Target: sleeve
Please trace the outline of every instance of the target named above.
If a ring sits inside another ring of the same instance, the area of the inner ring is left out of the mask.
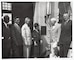
[[[27,40],[26,37],[26,28],[24,27],[21,28],[22,37],[24,41],[25,45],[27,41],[25,40]]]
[[[16,35],[14,27],[12,27],[12,40],[14,40],[15,44],[18,45],[16,37]]]
[[[31,34],[30,29],[27,28],[25,31],[25,35],[26,39],[28,45],[31,45],[31,41],[32,43],[31,38]]]

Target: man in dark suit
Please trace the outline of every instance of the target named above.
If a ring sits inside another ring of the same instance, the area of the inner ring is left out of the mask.
[[[12,31],[11,29],[12,33],[11,31],[12,35],[11,34],[12,38],[11,36],[12,39],[12,56],[16,58],[21,57],[19,58],[23,57],[23,42],[21,34],[21,30],[19,26],[20,19],[17,17],[16,19],[15,17],[14,24],[12,26]]]
[[[10,56],[10,49],[11,45],[10,34],[10,29],[8,25],[9,20],[9,16],[5,15],[4,18],[2,25],[2,38],[3,36],[2,45],[2,58],[9,58]]]
[[[63,14],[63,16],[65,21],[66,22],[62,23],[61,28],[61,33],[60,38],[58,44],[60,48],[60,49],[59,53],[60,57],[67,57],[68,52],[72,39],[72,22],[69,18],[69,17],[68,13],[67,13]]]

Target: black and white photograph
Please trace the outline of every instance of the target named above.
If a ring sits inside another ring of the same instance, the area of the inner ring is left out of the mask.
[[[2,51],[1,56],[2,54],[2,59],[24,58],[71,58],[73,57],[72,52],[73,54],[72,45],[72,19],[73,21],[72,16],[72,3],[71,1],[65,2],[57,2],[51,1],[53,2],[49,1],[43,2],[38,1],[36,2],[37,1],[21,2],[22,1],[20,0],[20,2],[16,1],[18,2],[11,1],[13,2],[9,1],[2,1],[0,2],[1,4],[1,27],[2,35],[1,33],[2,48],[0,48]]]

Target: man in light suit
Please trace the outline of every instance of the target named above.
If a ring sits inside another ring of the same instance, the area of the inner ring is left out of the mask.
[[[11,36],[12,39],[12,56],[16,58],[21,57],[23,57],[23,42],[21,32],[21,30],[19,26],[20,19],[17,17],[16,19],[15,17],[14,24],[12,26],[12,31],[11,29],[12,33],[11,31],[12,35],[11,34],[12,38]]]
[[[23,47],[24,51],[24,57],[27,57],[28,58],[30,54],[30,50],[31,42],[31,34],[30,27],[28,25],[30,21],[30,18],[26,17],[25,19],[25,23],[22,27],[21,29],[22,35],[24,42],[24,49]]]
[[[11,44],[10,33],[10,29],[8,25],[9,20],[9,16],[5,15],[4,18],[2,25],[2,36],[4,39],[2,41],[2,58],[9,58],[10,56],[10,50]]]

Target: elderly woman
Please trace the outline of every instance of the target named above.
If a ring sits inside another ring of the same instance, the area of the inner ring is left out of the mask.
[[[56,18],[51,18],[51,26],[52,24],[51,29],[51,40],[52,38],[51,45],[51,52],[50,57],[57,57],[58,47],[57,49],[57,44],[59,40],[61,30],[60,29],[61,24],[58,23]]]

